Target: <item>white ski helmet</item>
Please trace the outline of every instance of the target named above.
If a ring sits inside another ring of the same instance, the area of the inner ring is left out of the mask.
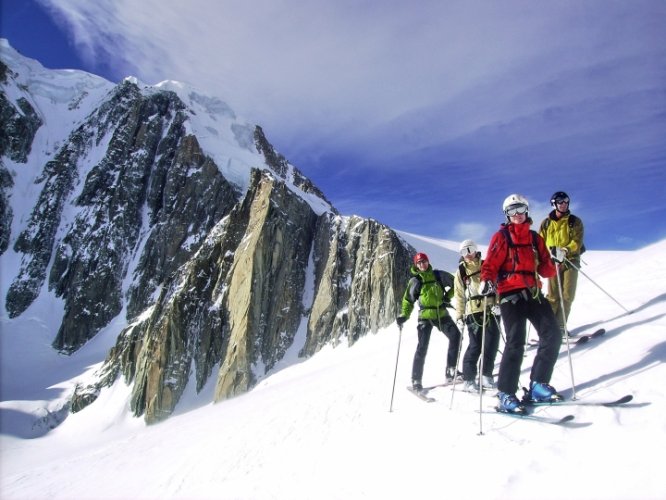
[[[523,195],[517,194],[511,194],[504,200],[503,207],[503,211],[506,215],[507,209],[514,208],[520,206],[525,206],[529,211],[529,204],[527,199]]]
[[[461,244],[459,250],[460,254],[464,257],[470,254],[475,255],[478,251],[476,243],[470,239],[465,239]]]

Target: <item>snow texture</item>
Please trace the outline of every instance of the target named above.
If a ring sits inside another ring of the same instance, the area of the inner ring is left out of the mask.
[[[666,448],[666,396],[664,391],[666,348],[663,335],[666,315],[666,240],[634,252],[587,252],[576,300],[570,318],[571,334],[580,335],[605,326],[607,335],[570,350],[577,398],[583,400],[612,400],[631,393],[635,401],[623,408],[583,406],[540,407],[536,413],[552,417],[575,414],[575,422],[591,424],[581,428],[548,425],[477,412],[480,406],[490,410],[495,400],[443,387],[430,392],[438,401],[427,405],[406,391],[416,342],[416,320],[412,316],[399,335],[395,325],[364,337],[351,347],[327,347],[309,359],[275,369],[248,394],[210,405],[212,386],[197,395],[189,387],[177,412],[167,421],[150,427],[127,411],[129,388],[120,380],[95,402],[48,432],[64,415],[59,410],[77,383],[83,383],[101,363],[123,325],[113,323],[69,358],[56,354],[50,347],[55,327],[48,319],[59,316],[60,304],[43,294],[24,315],[13,320],[2,317],[1,383],[0,488],[5,499],[34,498],[96,498],[355,499],[452,498],[469,499],[657,499],[666,497],[660,458]],[[453,271],[458,243],[401,235],[418,250],[425,250],[435,266]],[[424,386],[443,382],[447,340],[434,332],[426,362]],[[572,397],[572,377],[566,349],[564,345],[551,383],[567,397]],[[535,350],[527,351],[520,382],[526,384]],[[393,407],[389,412],[397,356],[399,352]],[[615,303],[597,285],[623,305]]]

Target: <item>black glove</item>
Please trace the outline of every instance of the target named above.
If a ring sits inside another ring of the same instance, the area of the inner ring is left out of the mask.
[[[396,322],[400,328],[407,320],[408,319],[404,316],[398,316],[396,320]]]
[[[494,295],[495,293],[495,287],[493,282],[489,281],[482,280],[479,284],[479,294],[485,296]]]

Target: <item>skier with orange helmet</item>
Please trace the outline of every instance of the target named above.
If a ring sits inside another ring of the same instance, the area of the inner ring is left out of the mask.
[[[403,296],[401,314],[397,319],[398,326],[402,326],[410,316],[418,300],[419,306],[418,323],[417,327],[418,343],[413,362],[412,371],[412,388],[417,392],[423,392],[422,379],[426,355],[433,326],[437,327],[449,340],[447,355],[447,364],[445,375],[447,381],[453,381],[454,377],[462,375],[457,370],[457,366],[461,334],[447,310],[454,292],[454,276],[446,271],[433,269],[426,254],[419,251],[414,257],[414,264],[409,268],[412,275]]]

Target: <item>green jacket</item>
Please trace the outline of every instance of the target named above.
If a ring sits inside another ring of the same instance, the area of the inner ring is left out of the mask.
[[[454,293],[454,279],[453,275],[445,271],[439,270],[434,270],[430,264],[426,271],[421,272],[412,264],[410,271],[413,276],[409,281],[402,300],[402,316],[409,318],[416,302],[418,300],[420,309],[419,314],[419,319],[430,320],[436,320],[448,314],[446,306],[449,305]]]

